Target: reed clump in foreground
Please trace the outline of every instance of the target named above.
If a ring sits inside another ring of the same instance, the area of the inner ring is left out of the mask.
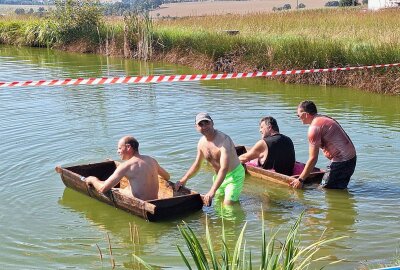
[[[34,46],[46,46],[84,52],[95,52],[110,55],[121,55],[132,58],[148,60],[162,60],[189,65],[197,68],[220,72],[243,72],[279,69],[303,69],[354,66],[400,62],[400,9],[388,9],[375,12],[364,11],[358,8],[345,8],[239,15],[212,16],[152,21],[148,16],[136,13],[131,13],[123,19],[102,17],[99,5],[91,3],[89,7],[75,0],[69,0],[57,8],[51,16],[41,19],[0,19],[0,43]],[[343,85],[381,93],[400,94],[399,68],[392,68],[389,73],[385,70],[327,73],[280,77],[284,81],[305,83]],[[225,30],[239,30],[239,35],[229,35]],[[69,23],[68,18],[74,15],[76,19]],[[68,8],[68,4],[79,8]]]
[[[242,228],[234,247],[233,252],[228,249],[224,226],[222,226],[222,231],[220,251],[214,245],[209,231],[208,222],[206,222],[206,243],[202,245],[195,232],[185,223],[178,226],[180,232],[190,253],[191,261],[195,266],[195,269],[212,269],[216,270],[221,269],[244,270],[258,269],[263,270],[294,270],[307,269],[311,263],[325,259],[325,257],[317,257],[316,255],[322,246],[334,241],[344,238],[345,237],[339,237],[332,239],[322,239],[306,247],[302,247],[298,234],[299,227],[303,214],[301,214],[288,233],[286,239],[283,243],[277,241],[276,237],[277,233],[276,231],[268,241],[265,231],[264,222],[262,222],[261,253],[258,266],[254,268],[252,253],[246,247],[245,235],[246,223]],[[188,269],[192,269],[189,257],[185,255],[182,249],[178,245],[177,247],[183,261]],[[145,262],[133,253],[134,258],[148,269],[153,269],[149,264]],[[334,263],[340,262],[336,260]]]

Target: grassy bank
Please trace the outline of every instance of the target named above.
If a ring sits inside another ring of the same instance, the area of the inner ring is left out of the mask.
[[[33,46],[46,46],[84,52],[94,52],[150,60],[164,60],[189,65],[197,68],[220,72],[238,72],[260,70],[324,68],[338,66],[352,66],[400,62],[400,9],[389,9],[373,12],[358,9],[345,9],[341,8],[241,15],[233,15],[198,17],[193,17],[171,20],[152,21],[141,16],[131,16],[124,19],[106,19],[97,15],[93,17],[93,8],[89,13],[90,17],[84,14],[78,17],[89,17],[90,24],[83,19],[59,26],[63,22],[52,17],[45,19],[0,18],[0,43]],[[369,71],[343,72],[280,77],[283,81],[319,84],[329,84],[349,86],[382,93],[400,94],[399,68],[393,68],[388,72],[382,69]],[[238,30],[238,35],[229,35],[225,30]],[[81,13],[89,12],[84,9]]]
[[[160,21],[156,26],[156,35],[162,37],[170,37],[177,46],[188,46],[197,51],[216,57],[223,56],[227,51],[242,54],[245,60],[254,62],[257,68],[301,68],[324,67],[339,65],[373,64],[400,60],[400,9],[386,10],[378,12],[368,12],[358,9],[322,9],[320,10],[308,10],[296,12],[284,12],[268,14],[236,15],[196,17],[170,21]],[[239,34],[231,37],[226,35],[223,31],[228,29],[240,30]]]

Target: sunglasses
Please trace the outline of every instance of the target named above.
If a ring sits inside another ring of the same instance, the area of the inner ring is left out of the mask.
[[[296,117],[301,118],[304,113],[305,113],[307,112],[302,112],[299,114],[296,115],[298,116]]]
[[[202,120],[204,121],[200,121],[198,124],[198,126],[202,127],[207,125],[210,124],[210,121]]]

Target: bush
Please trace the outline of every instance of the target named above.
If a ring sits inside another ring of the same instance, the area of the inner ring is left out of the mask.
[[[299,10],[300,8],[304,8],[307,6],[305,4],[301,3],[298,5]]]
[[[25,13],[25,9],[21,8],[17,8],[15,11],[16,14],[19,15],[24,15]]]
[[[58,25],[59,42],[66,44],[80,39],[84,39],[90,42],[95,43],[98,39],[98,30],[102,23],[102,9],[98,1],[72,0],[67,0],[63,1],[61,0],[56,2],[56,8],[52,14],[52,18]]]
[[[285,4],[284,6],[283,4],[283,9],[286,10],[290,10],[291,9],[291,5],[289,4]]]
[[[340,6],[355,6],[359,5],[358,0],[340,0]]]
[[[325,6],[330,7],[335,7],[340,6],[340,5],[339,1],[330,1],[326,3],[325,2]]]

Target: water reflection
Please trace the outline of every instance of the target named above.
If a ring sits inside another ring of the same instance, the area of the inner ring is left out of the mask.
[[[308,203],[305,205],[306,209],[306,216],[305,223],[317,231],[322,229],[332,236],[342,232],[355,233],[353,226],[355,223],[357,215],[356,206],[356,201],[353,194],[347,190],[334,190],[320,189],[318,196],[322,201],[317,205],[311,205]],[[316,195],[318,191],[314,191],[313,194]]]
[[[95,226],[107,232],[111,232],[122,237],[123,241],[127,243],[131,241],[130,238],[129,223],[134,224],[142,228],[147,228],[152,227],[152,224],[143,219],[131,215],[91,198],[69,188],[65,188],[63,195],[58,202],[59,204],[72,210],[85,218]],[[150,234],[145,233],[146,231],[140,232],[140,237],[142,241],[156,242],[157,238],[165,232],[164,230],[156,230]],[[113,219],[109,217],[113,215]]]
[[[357,217],[356,202],[354,195],[348,190],[325,190],[325,199],[327,204],[326,215],[326,228],[330,231],[343,232],[347,232],[350,238],[355,232],[354,225]]]
[[[321,200],[320,204],[316,206],[310,205],[306,208],[303,221],[307,229],[307,245],[315,242],[315,236],[319,235],[327,239],[332,239],[345,236],[346,238],[332,242],[322,248],[320,252],[320,256],[328,256],[325,260],[316,265],[322,266],[338,260],[344,260],[341,264],[342,269],[354,269],[354,262],[352,258],[351,252],[345,252],[353,249],[353,245],[357,232],[355,226],[358,214],[357,209],[357,202],[353,193],[347,190],[336,190],[320,189],[312,192],[313,196],[317,196]],[[329,269],[336,269],[334,267]]]
[[[290,188],[263,180],[250,177],[249,181],[251,181],[252,188],[256,193],[252,194],[254,200],[258,201],[257,207],[254,207],[254,211],[257,211],[258,219],[261,219],[261,215],[263,214],[265,223],[268,228],[280,228],[288,223],[291,224],[296,220],[305,209],[304,196],[304,191]]]
[[[217,217],[226,220],[234,222],[238,224],[243,224],[245,219],[246,219],[246,214],[240,202],[236,203],[232,205],[224,205],[223,203],[223,199],[224,199],[221,195],[220,197],[216,197],[213,201],[213,206]]]
[[[111,243],[114,250],[118,250],[119,257],[115,260],[130,268],[137,269],[137,263],[131,258],[130,254],[134,253],[139,256],[143,257],[148,263],[153,263],[154,269],[161,269],[161,266],[172,265],[181,262],[179,255],[175,247],[171,247],[171,239],[174,239],[174,244],[184,245],[176,225],[181,224],[181,220],[152,223],[100,202],[82,194],[69,188],[65,188],[63,195],[57,203],[77,213],[90,222],[94,226],[105,233],[111,233],[112,237]],[[195,230],[199,229],[199,222],[204,223],[203,213],[200,211],[184,218],[185,222]],[[156,252],[162,259],[152,260],[152,257]],[[200,224],[201,229],[205,224]],[[103,241],[106,243],[106,236]],[[137,233],[134,232],[137,227]]]

